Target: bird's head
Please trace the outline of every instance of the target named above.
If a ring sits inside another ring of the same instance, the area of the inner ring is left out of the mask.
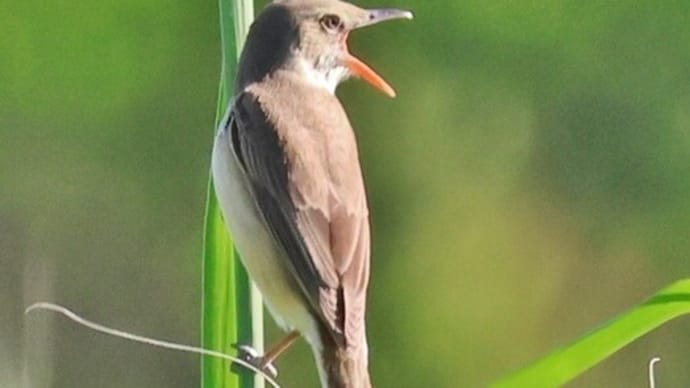
[[[391,97],[396,96],[393,88],[380,76],[361,60],[350,54],[347,45],[347,39],[351,31],[387,20],[413,18],[412,12],[395,9],[363,9],[349,3],[337,0],[276,0],[257,17],[250,30],[240,64],[240,72],[238,80],[241,86],[253,81],[257,81],[279,68],[297,71],[308,82],[333,92],[339,83],[353,75],[361,78]]]

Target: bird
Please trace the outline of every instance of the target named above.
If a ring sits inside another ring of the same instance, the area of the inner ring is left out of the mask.
[[[259,367],[266,368],[299,337],[303,336],[312,348],[322,388],[368,388],[372,386],[368,365],[368,347],[365,324],[366,297],[370,271],[370,226],[368,205],[355,136],[347,115],[335,93],[337,86],[349,77],[358,77],[390,97],[396,96],[393,88],[369,66],[348,51],[347,40],[351,31],[387,20],[413,18],[412,12],[398,9],[365,9],[341,0],[275,0],[262,10],[251,25],[238,64],[234,95],[216,133],[212,154],[212,178],[221,212],[246,270],[264,297],[264,302],[277,324],[289,333],[278,344],[254,360]]]

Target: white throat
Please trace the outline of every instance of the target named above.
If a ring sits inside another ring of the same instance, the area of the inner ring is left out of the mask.
[[[326,68],[316,68],[313,64],[306,60],[299,58],[297,61],[297,69],[301,76],[311,85],[327,90],[329,93],[334,94],[338,85],[350,75],[346,68],[341,66]]]

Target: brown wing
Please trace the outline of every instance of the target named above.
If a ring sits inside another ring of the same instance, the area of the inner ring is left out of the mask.
[[[279,123],[253,93],[243,92],[234,101],[232,116],[232,135],[233,149],[238,156],[251,183],[257,206],[272,234],[284,249],[292,271],[309,302],[337,341],[358,344],[362,336],[366,286],[369,272],[369,227],[363,188],[358,163],[354,163],[355,172],[346,169],[351,150],[327,149],[329,143],[325,141],[324,134],[309,127],[319,123],[305,120],[293,124],[294,131],[283,130],[291,123]],[[355,147],[353,141],[345,146]],[[294,117],[305,117],[295,113]]]
[[[273,235],[285,250],[293,271],[308,298],[313,299],[318,297],[319,289],[324,283],[315,266],[296,223],[297,210],[293,203],[288,190],[288,172],[285,158],[275,129],[268,120],[265,113],[254,96],[249,93],[243,92],[234,101],[229,122],[233,149],[241,163],[250,182],[256,204]]]

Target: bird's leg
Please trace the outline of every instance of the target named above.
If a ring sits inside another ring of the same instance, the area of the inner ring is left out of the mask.
[[[286,350],[298,339],[300,335],[298,331],[293,330],[277,343],[269,349],[269,351],[265,352],[260,361],[260,365],[262,369],[271,364]]]
[[[277,343],[268,350],[263,356],[259,356],[256,350],[246,345],[242,345],[238,347],[240,353],[240,357],[246,361],[274,378],[277,377],[277,369],[272,363],[300,337],[299,332],[295,330],[289,333]]]

